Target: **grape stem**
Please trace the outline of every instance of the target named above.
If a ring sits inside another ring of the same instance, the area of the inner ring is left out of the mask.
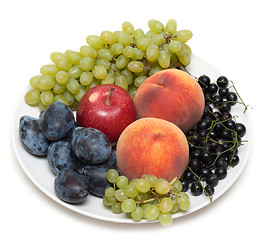
[[[211,203],[212,201],[212,196],[208,193],[204,187],[200,178],[190,167],[186,167],[193,173],[194,176],[195,174],[195,178],[196,176],[203,190],[209,198]]]

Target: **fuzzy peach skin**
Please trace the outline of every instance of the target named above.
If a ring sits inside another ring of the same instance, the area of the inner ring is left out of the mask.
[[[121,173],[127,177],[130,180],[134,178],[140,178],[144,174],[152,174],[159,178],[164,178],[170,181],[175,177],[180,178],[184,172],[187,165],[189,154],[189,148],[187,140],[183,132],[174,124],[168,121],[156,118],[143,118],[137,120],[129,125],[121,134],[116,147],[116,153],[117,165]]]
[[[150,77],[138,88],[134,98],[134,101],[138,118],[149,117],[154,117],[163,119],[171,122],[175,124],[185,132],[189,131],[201,118],[204,110],[205,101],[202,89],[201,88],[195,79],[185,72],[181,70],[173,69],[158,71]]]

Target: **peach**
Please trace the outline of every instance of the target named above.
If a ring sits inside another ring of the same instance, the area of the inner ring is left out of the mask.
[[[116,153],[117,165],[121,173],[127,177],[130,180],[134,178],[140,178],[144,174],[149,174],[154,175],[159,178],[164,178],[170,181],[175,177],[179,179],[182,175],[187,165],[189,154],[189,149],[187,140],[183,132],[174,124],[166,120],[155,118],[141,118],[130,124],[121,134],[116,147]]]
[[[149,77],[137,90],[134,100],[138,118],[147,117],[151,117],[160,118],[171,122],[175,124],[185,132],[189,131],[201,118],[204,110],[205,101],[202,89],[201,88],[195,79],[185,72],[181,70],[173,69],[166,69],[158,72]]]

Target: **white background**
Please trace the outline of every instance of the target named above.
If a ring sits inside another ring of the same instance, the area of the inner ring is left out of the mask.
[[[28,0],[18,1],[10,0],[1,2],[0,15],[1,34],[0,41],[0,54],[1,68],[0,75],[1,87],[0,92],[2,113],[1,118],[0,203],[0,214],[1,222],[0,239],[88,239],[102,237],[109,239],[136,239],[165,238],[178,239],[182,237],[189,239],[228,239],[233,235],[236,239],[243,237],[262,236],[262,166],[262,120],[259,115],[262,89],[262,66],[263,44],[262,26],[263,20],[261,0],[239,1],[230,0],[210,1],[181,1],[174,0],[158,1],[106,1],[52,0],[39,1]],[[176,219],[170,227],[163,227],[159,224],[121,224],[105,222],[80,215],[61,206],[50,199],[36,187],[28,178],[18,164],[13,148],[11,138],[11,120],[14,109],[20,96],[24,94],[24,89],[28,86],[30,77],[39,73],[40,66],[50,62],[49,56],[52,51],[64,51],[68,49],[76,49],[85,44],[86,37],[91,34],[99,34],[104,30],[119,30],[123,21],[129,20],[137,28],[147,29],[147,23],[149,19],[158,19],[164,23],[171,18],[177,19],[179,29],[190,29],[195,34],[189,43],[194,53],[217,68],[221,73],[234,81],[238,87],[239,92],[245,102],[254,108],[249,110],[253,129],[252,149],[246,167],[237,181],[225,194],[209,206],[185,217]]]

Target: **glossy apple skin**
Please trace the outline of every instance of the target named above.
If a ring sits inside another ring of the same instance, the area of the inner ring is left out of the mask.
[[[127,126],[136,120],[136,111],[135,106],[133,100],[127,92],[122,88],[116,85],[109,84],[105,84],[94,87],[88,90],[79,103],[77,110],[77,122],[79,126],[84,127],[91,127],[99,130],[103,132],[108,138],[112,145],[115,145],[120,135]],[[111,88],[114,88],[110,96],[110,105],[106,105],[107,98],[110,92]]]

